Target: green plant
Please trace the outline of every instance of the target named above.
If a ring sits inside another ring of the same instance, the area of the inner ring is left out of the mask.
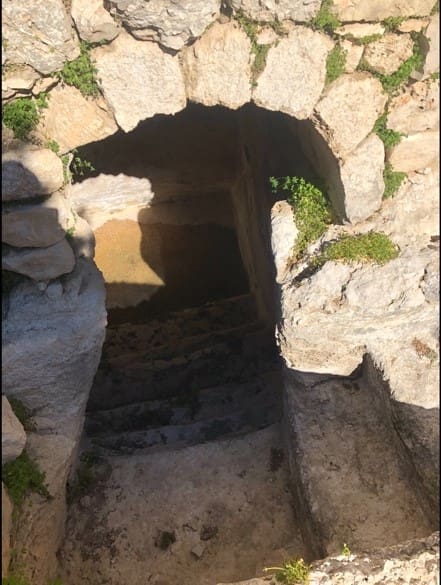
[[[340,26],[341,24],[337,17],[332,13],[331,9],[333,4],[333,0],[323,0],[319,11],[317,15],[312,19],[311,24],[313,28],[332,34],[334,30]]]
[[[251,43],[251,50],[254,56],[254,59],[252,65],[252,69],[253,85],[255,85],[257,76],[262,72],[265,66],[267,54],[270,48],[270,45],[262,45],[257,42],[257,35],[259,23],[248,18],[243,13],[239,11],[235,18],[249,38]]]
[[[331,220],[331,216],[328,203],[323,193],[319,188],[308,182],[304,178],[286,176],[280,178],[270,177],[269,181],[273,192],[281,191],[288,192],[287,201],[293,208],[295,216],[295,221],[298,233],[296,242],[294,246],[293,255],[294,260],[298,259],[304,252],[310,243],[316,240],[323,234]]]
[[[58,143],[54,140],[49,140],[44,144],[45,148],[52,150],[55,154],[58,154],[60,147]]]
[[[435,72],[430,75],[430,79],[434,81],[439,79],[440,77],[440,72],[438,71],[439,72]]]
[[[56,74],[59,78],[67,84],[76,87],[85,96],[97,96],[100,92],[95,76],[97,71],[90,59],[89,53],[90,45],[83,41],[80,45],[80,56],[75,60],[65,63],[63,69]]]
[[[32,412],[24,405],[22,401],[14,397],[8,397],[11,408],[19,421],[22,425],[25,431],[31,432],[36,430],[36,426],[32,419]]]
[[[385,162],[385,167],[383,172],[383,176],[385,187],[383,195],[383,199],[387,199],[393,196],[397,192],[403,181],[406,177],[406,173],[398,171],[394,171],[392,166],[389,162]]]
[[[350,235],[344,235],[339,239],[331,244],[319,255],[314,260],[314,265],[320,265],[329,260],[340,260],[348,262],[353,261],[371,262],[379,264],[383,264],[395,258],[398,254],[397,248],[389,238],[388,236],[382,233],[372,231],[366,234]]]
[[[27,578],[23,575],[15,573],[12,573],[6,577],[2,577],[2,585],[29,585],[29,582]]]
[[[6,127],[12,129],[16,138],[23,139],[35,128],[38,122],[39,116],[35,101],[31,98],[19,98],[6,104],[3,109],[2,120]]]
[[[398,144],[401,140],[402,134],[393,130],[387,128],[387,113],[385,112],[378,118],[374,125],[373,130],[380,138],[383,142],[386,149],[394,146]]]
[[[343,74],[345,69],[346,59],[347,52],[338,44],[336,44],[333,49],[329,52],[326,63],[326,84],[330,83],[336,79],[342,74]]]
[[[20,456],[13,461],[5,463],[2,468],[2,478],[7,488],[9,496],[15,505],[20,508],[27,494],[31,492],[35,492],[48,499],[52,498],[45,484],[45,474],[39,470],[37,465],[29,456],[26,451],[23,451]]]
[[[355,44],[360,45],[365,45],[369,44],[378,40],[383,36],[377,32],[376,34],[368,35],[361,37],[356,38],[351,35],[346,35],[345,38],[349,38],[350,36],[353,37],[349,40],[352,40]]]
[[[84,159],[78,154],[78,150],[75,148],[71,151],[74,156],[71,163],[72,175],[73,179],[76,179],[80,177],[86,176],[97,169],[93,166],[91,162]]]
[[[390,16],[383,20],[382,23],[385,28],[387,32],[392,32],[397,31],[399,26],[401,25],[404,20],[404,17],[400,16]]]
[[[40,110],[48,107],[49,96],[50,95],[44,92],[41,92],[36,98],[36,105],[39,111]]]
[[[343,545],[341,554],[345,556],[350,556],[352,554],[350,549],[346,542]]]
[[[63,165],[63,171],[64,179],[65,183],[69,183],[72,177],[72,175],[69,169],[70,163],[70,159],[69,154],[65,154],[60,157],[61,160]]]
[[[300,558],[284,563],[282,567],[272,567],[264,568],[264,572],[275,572],[275,577],[278,582],[286,585],[305,584],[308,582],[310,567],[309,565],[305,564],[304,560]]]

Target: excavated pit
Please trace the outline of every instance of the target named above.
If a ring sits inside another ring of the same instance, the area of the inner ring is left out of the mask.
[[[250,105],[235,112],[192,105],[175,117],[158,116],[139,125],[137,129],[79,149],[79,154],[96,168],[88,182],[103,175],[149,179],[152,197],[148,206],[130,203],[115,210],[82,203],[77,212],[91,223],[96,237],[96,261],[107,282],[108,326],[101,362],[89,398],[78,478],[71,481],[71,501],[66,540],[61,556],[64,584],[109,584],[204,585],[250,578],[292,556],[311,560],[339,550],[345,541],[359,550],[429,534],[432,528],[420,504],[421,496],[390,420],[365,369],[351,377],[299,376],[283,367],[273,338],[278,311],[275,301],[274,272],[270,243],[270,210],[276,199],[268,187],[268,176],[298,175],[318,181],[298,142],[300,122]],[[375,457],[365,438],[385,453]],[[94,478],[90,485],[81,485],[84,476]]]

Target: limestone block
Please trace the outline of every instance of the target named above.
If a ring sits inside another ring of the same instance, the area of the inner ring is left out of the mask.
[[[183,109],[186,104],[186,98],[184,80],[177,57],[172,56],[162,51],[156,43],[135,41],[129,34],[123,32],[109,45],[94,49],[91,53],[96,65],[100,82],[106,99],[112,108],[119,126],[127,132],[135,128],[140,121],[151,117],[157,114],[173,114]],[[130,88],[130,96],[127,95],[128,88]]]
[[[380,82],[372,76],[366,73],[344,74],[331,84],[325,92],[324,96],[315,107],[315,126],[327,139],[334,153],[343,157],[350,153],[370,132],[376,120],[383,111],[387,99]]]
[[[367,45],[363,56],[371,68],[381,74],[385,75],[389,75],[396,71],[402,63],[411,57],[413,53],[413,41],[409,34],[388,33],[378,40]]]
[[[195,43],[186,49],[183,56],[183,61],[187,93],[188,99],[209,106],[220,105],[235,109],[249,102],[251,97],[251,43],[245,32],[233,23],[223,25],[216,23]]]
[[[301,119],[307,118],[311,113],[323,90],[326,73],[326,62],[327,56],[333,45],[332,41],[327,36],[304,27],[296,27],[275,46],[268,51],[265,69],[258,78],[256,87],[253,92],[253,100],[257,105],[269,110],[283,112]]]
[[[2,201],[20,200],[40,195],[50,194],[58,190],[64,183],[63,166],[59,157],[51,150],[28,145],[17,141],[13,147],[2,156]]]
[[[439,128],[439,80],[428,80],[423,82],[417,82],[413,84],[397,97],[393,98],[388,108],[387,127],[403,134],[408,134],[427,131]]]
[[[43,248],[9,248],[2,256],[2,269],[9,270],[27,276],[36,281],[47,281],[72,271],[75,265],[75,258],[72,249],[64,238],[63,240],[49,247]]]
[[[359,63],[363,53],[364,47],[351,42],[348,40],[344,40],[340,42],[341,48],[346,52],[345,59],[345,73],[354,73]]]
[[[72,0],[71,13],[80,37],[86,41],[91,42],[111,41],[118,35],[119,29],[116,23],[104,7],[102,0]]]
[[[352,37],[357,39],[369,36],[376,35],[380,34],[381,35],[385,32],[385,28],[380,22],[376,23],[366,23],[355,23],[347,24],[335,30],[336,34],[343,36],[347,36]]]
[[[23,0],[19,2],[7,1],[2,6],[3,23],[2,34],[6,63],[23,63],[31,66],[42,74],[49,74],[61,68],[65,61],[74,59],[80,55],[78,40],[74,37],[69,16],[66,11],[62,0]]]
[[[2,483],[2,509],[1,513],[2,519],[2,579],[7,576],[10,561],[11,545],[12,517],[12,505],[4,484]]]
[[[24,90],[26,91],[31,90],[36,81],[40,78],[39,74],[35,70],[28,66],[24,66],[15,70],[5,72],[2,76],[2,91],[15,90]]]
[[[39,121],[36,131],[37,135],[44,140],[55,140],[59,145],[61,155],[79,146],[100,140],[115,133],[118,129],[112,114],[102,98],[91,100],[84,97],[77,88],[69,86],[58,86],[51,91],[48,107],[44,109]]]
[[[439,72],[440,57],[439,46],[440,42],[439,27],[439,13],[436,13],[431,17],[429,25],[424,33],[429,45],[427,51],[423,72],[425,76],[429,76],[433,73]]]
[[[2,465],[17,458],[22,452],[26,443],[26,434],[22,425],[14,413],[6,396],[2,394]]]
[[[430,14],[433,6],[433,0],[371,0],[368,2],[365,0],[354,0],[350,2],[347,0],[333,0],[333,11],[339,19],[344,22],[363,21],[380,21],[390,16],[399,16],[403,17],[410,16],[426,16]]]
[[[258,21],[291,20],[298,22],[307,22],[318,13],[321,4],[320,0],[310,0],[306,1],[300,0],[268,0],[264,2],[260,0],[227,0],[227,4],[233,8],[233,10],[241,12],[250,19]]]
[[[434,164],[439,158],[439,130],[437,131],[428,131],[410,135],[401,139],[400,143],[392,148],[388,156],[389,161],[395,170],[406,172],[424,169]]]
[[[2,242],[18,247],[47,247],[56,243],[64,238],[70,212],[67,202],[64,196],[58,193],[38,204],[14,206],[8,209],[4,208],[2,216]]]
[[[364,220],[381,207],[384,184],[383,176],[384,164],[384,148],[383,143],[377,135],[371,134],[349,155],[341,166],[341,179],[344,189],[344,206],[347,219],[352,223]]]
[[[175,0],[172,4],[163,0],[151,0],[147,2],[140,0],[134,0],[130,2],[123,0],[110,0],[110,12],[118,17],[129,31],[137,38],[144,40],[155,40],[164,46],[178,51],[189,41],[199,37],[209,25],[215,21],[219,15],[221,0]]]
[[[402,33],[415,32],[419,32],[429,24],[429,19],[421,19],[411,18],[405,20],[400,24],[398,25],[397,30]]]
[[[273,206],[271,210],[271,244],[276,272],[276,281],[280,283],[282,281],[287,269],[287,263],[292,253],[292,250],[296,241],[298,230],[296,226],[292,206],[286,201],[278,201]]]
[[[116,176],[102,174],[97,177],[88,179],[70,186],[69,191],[69,200],[74,210],[82,217],[95,229],[112,218],[112,214],[130,208],[145,209],[154,198],[151,184],[148,179],[141,179],[120,174]]]

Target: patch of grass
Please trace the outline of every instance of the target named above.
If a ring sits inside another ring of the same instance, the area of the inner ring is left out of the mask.
[[[402,183],[406,177],[406,173],[398,171],[394,171],[392,166],[389,162],[385,162],[385,167],[383,172],[383,176],[385,187],[383,195],[383,199],[387,199],[393,196],[398,190]]]
[[[437,356],[437,352],[429,347],[426,343],[419,339],[415,337],[412,341],[412,345],[414,348],[417,354],[420,358],[424,357],[429,359],[432,362],[436,360]]]
[[[359,45],[366,45],[376,41],[382,38],[382,34],[378,33],[370,35],[363,36],[358,38],[352,37],[350,40],[356,44]],[[352,35],[348,35],[347,34],[345,38],[349,38],[349,36],[353,36]]]
[[[2,578],[2,585],[30,585],[28,579],[23,575],[15,573],[13,573],[5,577]]]
[[[58,154],[60,149],[60,147],[58,143],[54,140],[48,140],[44,145],[44,147],[49,149],[53,151],[56,154]]]
[[[24,405],[22,401],[14,397],[7,397],[12,410],[22,425],[25,431],[32,432],[36,430],[36,426],[32,419],[32,412]]]
[[[99,87],[96,81],[96,75],[97,71],[90,59],[89,51],[91,45],[83,41],[80,45],[80,56],[76,59],[65,64],[62,70],[56,73],[57,77],[67,84],[76,87],[84,96],[89,97],[97,96],[100,92]]]
[[[390,16],[383,20],[382,24],[385,28],[386,32],[395,32],[399,29],[398,28],[402,23],[405,19],[404,17],[400,16]]]
[[[254,56],[252,67],[252,84],[255,85],[257,77],[264,69],[266,62],[267,54],[271,46],[272,45],[262,45],[257,42],[257,36],[259,24],[258,22],[251,20],[240,11],[236,14],[235,18],[249,38],[251,43],[251,50]]]
[[[317,15],[312,19],[311,24],[314,29],[323,31],[331,35],[337,27],[341,26],[341,24],[337,17],[332,13],[331,9],[333,4],[333,0],[323,0],[319,11]]]
[[[71,164],[72,176],[73,180],[89,175],[89,174],[97,169],[93,166],[91,162],[84,159],[78,154],[78,150],[75,148],[70,152],[74,155]]]
[[[14,132],[14,136],[19,139],[25,139],[27,136],[37,125],[39,118],[38,110],[35,101],[31,98],[19,98],[6,104],[3,109],[2,120],[6,127],[10,128]]]
[[[440,76],[440,72],[438,71],[439,72],[435,72],[430,75],[430,79],[434,81],[437,80],[439,80]]]
[[[383,142],[386,149],[390,148],[398,144],[401,140],[402,134],[393,130],[387,128],[387,113],[383,113],[377,120],[374,125],[373,130],[379,137]]]
[[[270,184],[273,192],[281,191],[287,194],[287,201],[293,208],[295,217],[295,221],[298,232],[297,238],[293,252],[293,260],[298,259],[305,251],[308,246],[322,235],[331,221],[331,216],[328,203],[323,193],[319,188],[299,177],[287,177],[275,178],[270,176]]]
[[[347,53],[339,44],[336,44],[333,49],[329,52],[326,63],[326,78],[325,83],[328,84],[335,80],[344,73],[346,61],[346,57]]]
[[[26,496],[31,492],[35,492],[48,499],[52,498],[45,484],[45,474],[39,470],[37,465],[24,450],[19,457],[13,461],[5,463],[2,468],[2,478],[7,488],[10,497],[15,506],[21,507]]]
[[[345,235],[336,241],[332,243],[319,255],[314,260],[314,265],[320,265],[329,260],[341,260],[347,262],[353,261],[370,262],[378,264],[383,264],[397,257],[398,251],[396,247],[386,234],[372,231],[366,234],[350,235]]]
[[[276,580],[280,583],[287,585],[306,584],[309,578],[310,566],[305,563],[303,559],[300,558],[284,563],[282,567],[272,567],[264,568],[264,572],[274,572]]]

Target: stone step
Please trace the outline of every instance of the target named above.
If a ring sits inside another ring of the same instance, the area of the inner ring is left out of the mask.
[[[219,415],[209,419],[199,420],[186,424],[167,425],[150,429],[124,432],[91,437],[87,438],[100,455],[119,454],[132,454],[141,450],[145,454],[161,450],[182,449],[194,445],[238,436],[264,428],[279,421],[281,417],[281,406],[280,395],[273,394],[256,398],[249,404],[225,415]]]
[[[88,413],[85,425],[85,430],[88,436],[104,435],[127,431],[142,430],[168,425],[181,425],[213,418],[217,416],[225,416],[247,406],[255,401],[269,400],[280,395],[280,372],[278,371],[264,373],[259,378],[252,381],[240,384],[228,384],[214,388],[206,388],[194,391],[174,398],[134,403],[115,408]]]
[[[274,340],[264,332],[257,332],[241,338],[229,339],[169,360],[132,361],[130,355],[124,356],[118,363],[118,367],[105,365],[98,370],[92,389],[88,405],[88,412],[102,410],[104,404],[109,409],[136,402],[186,396],[202,388],[211,387],[232,383],[244,382],[266,371],[272,370],[278,365],[280,360]]]
[[[422,496],[414,482],[414,474],[393,425],[390,414],[390,396],[381,388],[369,382],[364,376],[356,379],[316,376],[285,369],[284,398],[285,410],[289,415],[284,422],[290,450],[291,468],[295,474],[291,482],[298,488],[297,503],[312,514],[307,540],[316,547],[321,539],[318,554],[325,555],[338,553],[346,542],[353,551],[368,550],[374,541],[379,547],[430,534],[432,528],[421,506]]]
[[[253,295],[247,294],[206,304],[202,306],[169,313],[165,318],[152,320],[147,323],[132,324],[127,323],[108,328],[106,335],[106,345],[110,349],[114,347],[119,348],[124,347],[129,351],[137,351],[139,347],[154,349],[168,346],[173,347],[177,341],[196,336],[209,334],[219,331],[231,329],[257,320],[257,311]]]

